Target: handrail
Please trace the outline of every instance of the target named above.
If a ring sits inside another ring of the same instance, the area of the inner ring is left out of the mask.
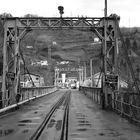
[[[109,108],[113,111],[117,112],[118,113],[122,116],[127,118],[136,124],[140,125],[140,101],[139,103],[140,98],[140,94],[124,91],[112,91],[112,93],[110,93],[108,97],[109,103]],[[101,104],[101,100],[102,96],[101,92],[101,88],[93,87],[80,87],[81,94],[82,93],[86,95],[86,96],[99,104]]]
[[[81,92],[82,93],[86,95],[86,96],[94,101],[99,104],[101,104],[101,88],[97,87],[90,87],[80,86],[79,89]]]
[[[58,89],[54,86],[44,86],[42,87],[27,87],[29,88],[25,87],[21,88],[17,95],[15,95],[14,102],[11,102],[11,99],[13,99],[13,97],[9,97],[8,92],[7,90],[6,95],[6,99],[3,99],[3,101],[1,97],[0,102],[0,109],[5,108],[11,106],[15,104],[18,104],[24,101],[28,101],[32,99],[40,97],[55,91]],[[5,105],[3,108],[2,105],[4,101]]]

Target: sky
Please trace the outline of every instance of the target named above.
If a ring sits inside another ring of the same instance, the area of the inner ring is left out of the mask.
[[[27,14],[34,14],[39,16],[48,17],[59,17],[58,5],[59,6],[64,6],[64,17],[75,17],[79,16],[96,17],[103,17],[104,15],[104,1],[106,0],[2,0],[0,6],[0,14],[6,12],[6,13],[10,13],[15,17],[19,17],[23,16]],[[140,27],[140,20],[139,16],[140,12],[140,0],[108,0],[108,16],[113,13],[117,14],[121,17],[120,24],[121,27]]]

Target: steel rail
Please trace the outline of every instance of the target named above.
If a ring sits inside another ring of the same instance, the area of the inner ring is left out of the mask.
[[[66,121],[64,121],[64,120],[69,108],[68,107],[69,105],[68,104],[70,99],[70,95],[65,93],[58,101],[59,102],[55,103],[49,112],[46,116],[45,118],[38,128],[35,132],[29,139],[30,140],[38,140],[42,133],[43,133],[43,129],[44,130],[51,119],[51,118],[55,112],[59,107],[59,106],[64,105],[65,105],[64,114],[63,120],[63,124],[64,126]],[[62,126],[62,129],[61,138],[62,136],[64,133],[63,133],[65,128]],[[64,140],[62,139],[60,138],[60,140]]]
[[[63,121],[62,131],[60,140],[68,140],[68,130],[69,116],[69,110],[70,98],[71,94],[69,92],[69,95],[66,101],[65,102],[66,105],[65,110]],[[71,91],[70,90],[70,92],[71,92]]]
[[[35,132],[30,138],[29,140],[37,140],[41,134],[45,127],[49,121],[51,117],[55,111],[57,107],[61,105],[65,98],[65,94],[64,94],[55,105],[54,105],[46,116],[45,118],[41,124]]]

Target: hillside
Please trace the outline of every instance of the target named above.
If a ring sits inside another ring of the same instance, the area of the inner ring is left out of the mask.
[[[98,56],[100,52],[93,53],[95,49],[99,51],[100,47],[101,46],[92,46],[95,48],[91,48],[91,44],[94,42],[92,33],[79,31],[70,30],[66,31],[61,30],[57,30],[55,31],[42,31],[44,32],[39,31],[35,31],[28,34],[22,41],[21,50],[24,50],[24,55],[28,56],[30,53],[31,51],[32,53],[32,60],[34,59],[38,59],[45,60],[49,57],[51,57],[47,55],[50,54],[52,59],[56,61],[63,61],[61,60],[78,62],[81,61],[87,61],[91,57]],[[31,50],[27,48],[27,46],[32,46]],[[50,52],[50,53],[47,52],[51,51]],[[92,55],[91,53],[92,50]]]
[[[65,61],[69,61],[69,65],[71,63],[76,64],[76,67],[78,67],[78,63],[79,64],[85,61],[89,61],[90,58],[95,58],[96,60],[100,56],[101,50],[101,45],[93,45],[94,40],[93,39],[93,34],[89,32],[86,32],[74,30],[56,30],[52,31],[48,30],[50,31],[34,31],[29,33],[21,42],[21,50],[25,59],[27,67],[28,67],[30,71],[34,70],[34,72],[45,75],[46,79],[46,82],[48,85],[48,81],[47,79],[49,79],[54,76],[54,75],[53,71],[55,66],[58,66],[58,62]],[[37,63],[40,61],[45,61],[47,60],[49,64],[48,66],[44,66],[30,65],[33,64]],[[26,47],[28,46],[33,46],[31,47]]]
[[[69,61],[69,62],[77,65],[84,62],[84,61],[89,62],[89,58],[93,58],[95,62],[95,67],[99,67],[99,61],[101,53],[101,45],[99,44],[94,44],[94,34],[90,32],[81,31],[77,30],[53,30],[41,31],[35,30],[37,31],[32,31],[27,34],[21,41],[21,44],[20,49],[24,57],[26,63],[26,67],[28,68],[30,72],[40,74],[46,77],[46,81],[47,85],[51,84],[53,82],[54,78],[54,67],[61,61]],[[122,28],[121,30],[123,35],[125,39],[129,40],[129,48],[133,50],[133,52],[137,54],[138,58],[137,60],[132,62],[139,64],[140,50],[140,28]],[[0,66],[1,71],[2,69],[2,50],[3,34],[3,30],[1,30],[0,35],[1,33],[0,45],[1,43]],[[48,61],[48,65],[40,66],[42,65],[35,65],[40,61]],[[21,67],[22,73],[24,72],[23,65]],[[51,82],[47,80],[50,78],[48,77],[52,77],[52,78]],[[121,55],[123,61],[123,54],[122,56]]]

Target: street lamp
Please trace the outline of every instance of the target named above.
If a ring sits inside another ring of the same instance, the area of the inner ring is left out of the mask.
[[[59,14],[60,12],[60,16],[62,19],[62,14],[64,14],[64,10],[63,12],[64,8],[63,6],[58,6]]]

